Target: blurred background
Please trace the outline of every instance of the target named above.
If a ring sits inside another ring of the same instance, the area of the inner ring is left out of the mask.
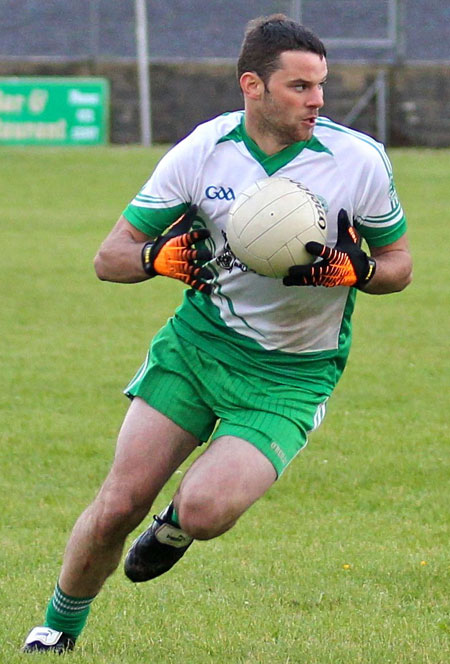
[[[301,456],[235,529],[211,542],[200,543],[162,583],[131,586],[119,571],[107,584],[71,664],[141,664],[149,659],[157,663],[242,664],[301,662],[305,664],[449,664],[450,624],[448,547],[450,518],[448,495],[449,462],[448,369],[449,290],[447,247],[450,243],[447,197],[450,167],[450,0],[11,0],[0,0],[0,270],[2,322],[0,416],[0,603],[8,609],[8,620],[0,621],[1,662],[23,664],[22,639],[41,619],[55,582],[68,532],[108,471],[119,426],[128,403],[121,391],[144,359],[149,340],[182,299],[183,284],[168,278],[129,286],[97,281],[91,263],[100,243],[168,147],[205,119],[242,106],[234,66],[248,19],[281,11],[318,32],[328,48],[330,73],[324,113],[388,143],[397,188],[407,215],[415,269],[413,285],[403,293],[379,298],[360,296],[354,318],[354,346],[347,370],[330,403],[329,415]],[[157,500],[155,512],[166,506],[181,478],[175,473]]]
[[[233,70],[247,20],[280,11],[318,32],[328,49],[330,72],[324,114],[368,133],[391,146],[424,146],[437,147],[450,146],[450,0],[245,0],[123,0],[117,3],[104,0],[0,0],[0,136],[0,142],[19,142],[18,129],[3,124],[20,120],[14,100],[8,99],[7,78],[15,77],[37,77],[66,78],[81,77],[101,86],[95,89],[79,89],[80,95],[72,94],[72,107],[76,107],[78,125],[64,139],[56,126],[44,140],[51,142],[171,143],[180,139],[198,123],[224,111],[241,108],[242,101]],[[99,110],[89,106],[89,93],[98,95]],[[22,133],[36,141],[36,131],[28,127]],[[22,117],[23,122],[36,121],[38,113],[35,109],[33,117]],[[31,92],[16,88],[24,100]]]

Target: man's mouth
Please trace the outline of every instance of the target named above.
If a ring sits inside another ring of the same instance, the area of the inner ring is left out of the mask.
[[[310,116],[308,117],[303,119],[302,122],[303,123],[311,127],[314,127],[316,123],[317,119],[318,116]]]

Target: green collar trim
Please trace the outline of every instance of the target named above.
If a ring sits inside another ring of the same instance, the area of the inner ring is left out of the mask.
[[[268,176],[272,175],[300,154],[305,148],[316,152],[325,152],[332,155],[332,152],[325,146],[313,135],[308,141],[300,141],[295,143],[272,155],[267,155],[248,134],[245,127],[245,117],[243,114],[241,122],[226,135],[219,139],[218,143],[224,142],[230,140],[237,142],[243,142],[247,149],[254,159],[260,163]]]

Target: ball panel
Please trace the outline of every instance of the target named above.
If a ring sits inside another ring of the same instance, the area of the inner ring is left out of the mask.
[[[239,195],[231,208],[227,225],[227,238],[230,248],[237,257],[251,269],[263,275],[280,278],[288,273],[289,267],[295,264],[308,264],[314,259],[304,248],[305,243],[312,240],[326,243],[326,215],[318,199],[303,185],[282,177],[270,177],[256,182]]]
[[[314,261],[315,257],[305,250],[305,244],[298,236],[291,239],[288,246],[292,259],[291,265],[306,265],[311,263]],[[288,270],[285,270],[284,276],[286,276]]]
[[[239,259],[243,263],[251,269],[261,275],[270,277],[274,277],[276,276],[272,267],[268,259],[259,257],[253,253],[248,251],[246,248],[239,244],[239,240],[236,238],[228,237],[228,242],[230,247],[233,252]],[[236,245],[233,245],[233,239],[237,240],[239,255],[236,250]]]
[[[281,278],[287,275],[288,272],[287,265],[293,265],[297,263],[298,255],[297,257],[295,250],[299,247],[291,247],[291,245],[284,245],[277,250],[269,259],[269,264],[273,274],[267,276],[273,276],[277,278]],[[302,244],[300,246],[300,257],[303,258],[303,252],[306,253]],[[291,250],[294,249],[294,252]]]
[[[267,200],[267,194],[264,190],[260,190],[237,206],[233,205],[232,217],[231,218],[238,221],[239,228],[235,229],[237,237],[245,237],[245,242],[252,242],[266,231],[268,227],[272,227],[280,222],[288,215],[298,210],[303,206],[309,204],[306,199],[298,201],[298,191],[290,191],[278,193],[269,203]],[[245,221],[240,219],[245,216]],[[239,203],[240,196],[236,202]],[[235,225],[234,221],[231,222]]]

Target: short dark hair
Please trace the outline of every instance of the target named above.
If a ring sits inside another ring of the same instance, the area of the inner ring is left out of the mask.
[[[261,17],[251,20],[247,25],[237,64],[237,75],[239,80],[243,73],[248,71],[257,73],[266,85],[270,76],[279,67],[279,57],[282,52],[295,50],[311,52],[315,53],[322,57],[326,57],[326,50],[324,44],[312,31],[300,24],[288,18],[283,14],[275,14],[265,17]]]

